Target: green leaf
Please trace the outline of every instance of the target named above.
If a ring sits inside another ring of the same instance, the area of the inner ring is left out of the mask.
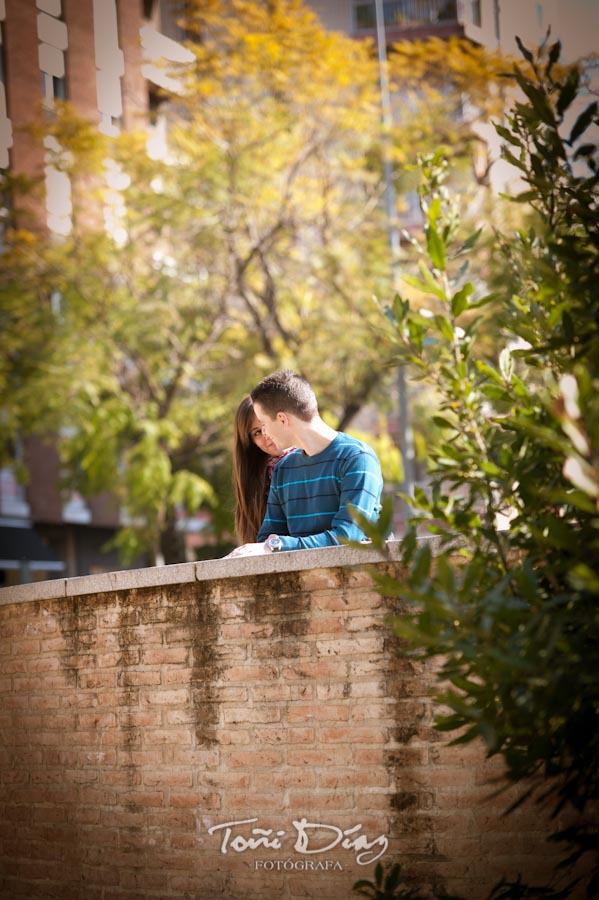
[[[528,190],[516,195],[511,198],[514,202],[521,203],[529,203],[535,200],[539,200],[539,194],[538,190],[534,189],[532,190]]]
[[[432,559],[432,556],[430,547],[427,543],[424,547],[417,552],[412,570],[412,576],[416,584],[421,583],[424,579],[429,578]]]
[[[516,43],[521,53],[529,63],[533,63],[534,58],[532,53],[525,47],[521,40],[519,36],[515,36]]]
[[[586,131],[597,115],[598,107],[597,101],[594,101],[579,115],[570,132],[568,139],[568,143],[571,145]]]
[[[446,256],[445,245],[437,230],[430,224],[426,229],[426,240],[428,253],[434,267],[440,271],[444,271],[446,263]]]
[[[428,211],[428,222],[431,227],[435,227],[440,215],[442,211],[442,206],[440,197],[435,197],[430,204]]]
[[[437,415],[433,415],[432,420],[436,425],[442,428],[455,429],[456,425],[445,418],[441,416]]]
[[[487,475],[493,477],[500,477],[504,475],[503,471],[494,463],[489,461],[481,462],[480,465],[481,470]]]
[[[586,591],[590,594],[599,595],[599,573],[588,565],[584,563],[579,563],[570,570],[569,579],[571,583],[576,590],[581,590]]]
[[[472,294],[474,289],[471,283],[467,283],[454,295],[451,301],[451,310],[454,317],[458,317],[468,306],[468,299]]]
[[[446,295],[442,288],[435,282],[433,277],[426,267],[427,266],[420,260],[420,268],[424,278],[420,279],[411,275],[404,275],[403,280],[408,284],[416,288],[424,293],[432,293],[440,299],[444,300]]]
[[[556,108],[558,115],[562,118],[564,113],[569,107],[576,96],[577,95],[580,81],[580,74],[577,68],[570,70],[565,84],[561,87],[556,104]]]
[[[470,309],[477,309],[490,304],[496,301],[498,297],[497,293],[490,293],[477,300],[476,302],[469,304]]]
[[[553,67],[560,57],[561,51],[561,42],[558,40],[551,46],[546,67],[545,68],[545,75],[549,76]]]
[[[444,315],[434,315],[434,321],[444,338],[449,342],[453,342],[455,338],[455,334],[453,326],[449,320]]]
[[[510,382],[513,374],[513,361],[511,352],[508,348],[504,348],[501,352],[499,358],[499,364],[500,370],[505,380]]]
[[[455,253],[455,257],[473,248],[478,241],[483,230],[482,226],[473,233],[463,242]]]
[[[497,384],[503,386],[503,380],[500,374],[488,364],[476,359],[475,365],[480,374],[484,375]]]
[[[584,144],[579,146],[576,150],[572,159],[576,160],[580,158],[591,158],[595,156],[598,152],[598,148],[596,144]]]
[[[543,89],[537,86],[523,76],[517,74],[516,76],[520,86],[529,99],[540,120],[551,128],[555,128],[556,124],[554,114]]]
[[[480,389],[482,394],[490,400],[509,401],[510,397],[509,391],[504,387],[502,381],[501,385],[483,384]]]
[[[503,146],[500,151],[501,157],[522,171],[528,174],[528,167],[525,161],[514,156],[514,154],[507,148]],[[510,195],[505,194],[501,195],[504,196],[511,200]]]
[[[494,123],[494,127],[497,133],[503,138],[513,145],[521,150],[523,149],[523,145],[521,140],[516,136],[507,128],[496,123]]]

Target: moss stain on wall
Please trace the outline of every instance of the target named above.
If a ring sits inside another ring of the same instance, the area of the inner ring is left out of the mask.
[[[222,666],[219,662],[217,645],[220,628],[220,617],[218,607],[220,595],[220,582],[198,582],[193,587],[191,601],[188,606],[185,624],[189,630],[192,641],[192,662],[191,693],[196,739],[199,747],[210,747],[217,744],[217,729],[219,721],[219,701],[217,683],[222,671]]]

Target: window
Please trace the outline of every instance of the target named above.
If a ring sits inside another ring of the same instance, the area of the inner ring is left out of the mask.
[[[472,0],[471,4],[472,24],[477,27],[481,27],[482,23],[481,10],[481,0]]]
[[[16,471],[23,468],[24,451],[21,441],[17,438],[11,448],[15,463],[14,467],[8,466],[0,468],[0,518],[28,519],[30,511],[26,496],[25,487],[18,481]]]
[[[376,22],[375,7],[374,3],[360,3],[354,7],[354,20],[356,30],[365,29],[374,29],[376,26]]]
[[[0,18],[0,169],[8,169],[10,165],[10,158],[9,151],[13,144],[12,125],[8,114],[6,93],[5,89],[6,79],[6,64],[3,41],[4,40],[3,29],[3,22]],[[2,16],[2,11],[0,8],[0,17]]]
[[[388,27],[403,28],[408,28],[417,26],[457,20],[457,5],[456,0],[389,0],[383,3],[384,24]],[[367,2],[356,0],[354,4],[354,27],[356,31],[365,30],[374,30],[376,26],[376,9],[374,0]]]
[[[12,223],[11,220],[12,207],[11,198],[7,192],[0,190],[0,253],[3,253],[6,248],[5,239],[5,235]],[[0,169],[0,186],[1,186],[4,173],[2,169]]]
[[[42,91],[44,106],[48,108],[53,108],[54,100],[65,101],[67,98],[67,94],[66,77],[58,77],[47,72],[41,71],[42,85]]]

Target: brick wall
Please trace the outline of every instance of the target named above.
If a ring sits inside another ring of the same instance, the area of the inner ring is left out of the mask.
[[[34,2],[24,3],[20,0],[5,0],[6,17],[4,24],[3,43],[6,71],[7,113],[12,122],[13,144],[10,153],[11,168],[17,174],[40,176],[43,172],[43,149],[40,143],[26,130],[38,116],[41,102],[41,78],[38,59],[38,41],[36,23],[38,11]],[[28,213],[22,220],[29,228],[34,221],[45,222],[44,201],[31,193],[19,206]]]
[[[93,0],[62,0],[62,13],[68,29],[68,46],[66,54],[67,86],[69,101],[83,118],[91,122],[99,123],[96,83],[96,66],[93,21]]]
[[[480,748],[448,748],[431,726],[434,673],[404,655],[384,622],[395,609],[373,589],[372,570],[386,568],[399,575],[397,562],[381,562],[369,551],[334,548],[251,559],[221,560],[19,586],[0,591],[0,897],[93,900],[322,898],[348,900],[354,880],[372,877],[376,859],[397,863],[421,885],[479,900],[501,876],[544,877],[553,863],[543,846],[539,810],[524,808],[504,819],[500,814],[513,794],[491,801],[489,779],[498,774],[497,764],[485,762]]]

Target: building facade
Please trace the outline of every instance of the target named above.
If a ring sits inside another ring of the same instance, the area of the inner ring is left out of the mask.
[[[463,27],[456,0],[386,0],[382,5],[384,14],[386,34],[389,42],[435,36],[446,37],[463,34]],[[376,6],[374,0],[309,0],[308,4],[327,28],[344,32],[356,38],[376,37]]]
[[[597,51],[599,28],[599,3],[595,0],[381,0],[387,38],[390,43],[404,39],[426,38],[431,36],[448,37],[452,35],[464,36],[481,45],[509,53],[516,52],[516,35],[526,44],[540,45],[550,28],[552,38],[562,41],[565,59],[570,61]],[[316,13],[327,28],[340,31],[357,38],[376,36],[376,0],[308,0],[308,4]]]
[[[148,121],[149,111],[164,74],[155,64],[156,57],[181,58],[176,4],[149,0],[0,0],[0,169],[19,175],[40,176],[45,179],[45,201],[29,201],[37,226],[58,236],[70,233],[70,186],[66,176],[46,165],[44,145],[25,130],[58,100],[68,100],[80,115],[96,123],[99,130],[110,135]],[[0,470],[0,586],[55,577],[91,574],[121,568],[116,553],[103,549],[121,523],[121,514],[112,497],[103,496],[87,499],[60,491],[61,465],[52,436],[48,440],[26,439],[14,452],[29,473],[26,486],[19,482],[15,469],[7,467]]]

